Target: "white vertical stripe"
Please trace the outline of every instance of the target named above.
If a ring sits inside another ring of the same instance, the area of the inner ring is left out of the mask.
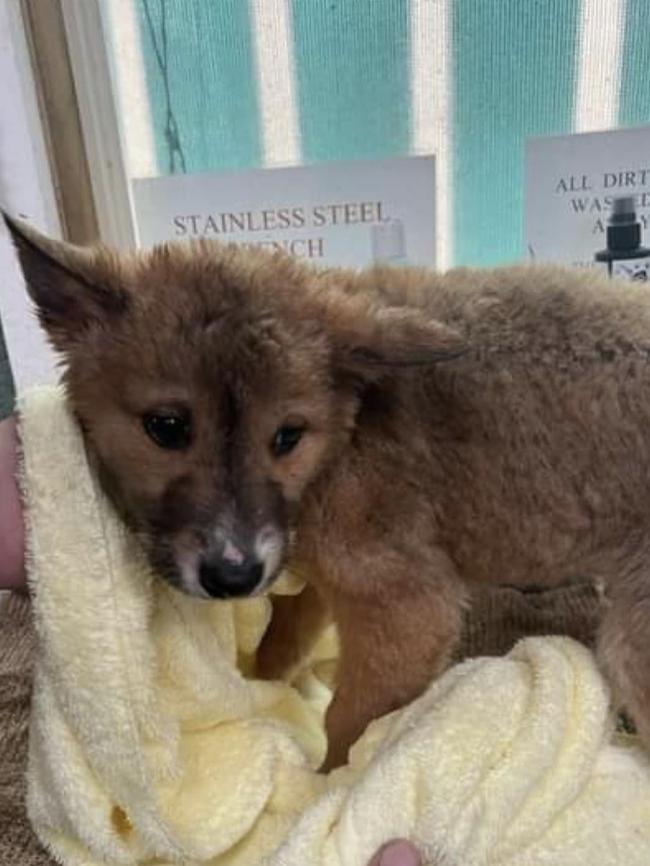
[[[452,261],[452,222],[451,199],[452,190],[451,155],[452,122],[451,115],[451,57],[450,22],[451,0],[410,0],[412,128],[412,146],[415,153],[434,153],[436,160],[436,263],[438,269],[443,270],[449,267]]]
[[[258,96],[262,133],[264,162],[268,165],[289,165],[299,163],[301,159],[301,144],[297,108],[293,33],[290,0],[250,0],[251,21],[254,40],[258,87]]]
[[[105,0],[104,7],[111,51],[109,55],[117,102],[128,173],[130,177],[147,177],[158,175],[157,161],[149,94],[147,89],[135,0]]]
[[[575,129],[580,132],[601,130],[616,126],[618,118],[618,108],[621,73],[621,61],[625,16],[625,0],[582,0],[579,24],[579,43],[577,55],[576,82]]]

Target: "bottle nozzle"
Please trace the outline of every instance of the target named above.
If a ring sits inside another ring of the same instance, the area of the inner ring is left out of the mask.
[[[633,196],[615,197],[612,202],[612,208],[610,218],[610,222],[619,224],[628,223],[634,223],[636,219],[635,201]]]

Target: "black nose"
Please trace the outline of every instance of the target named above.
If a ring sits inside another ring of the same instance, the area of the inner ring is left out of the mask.
[[[222,560],[206,560],[201,561],[199,569],[199,581],[202,587],[211,597],[223,599],[241,597],[249,595],[258,587],[262,580],[264,568],[263,563],[252,559],[246,559],[238,565]]]

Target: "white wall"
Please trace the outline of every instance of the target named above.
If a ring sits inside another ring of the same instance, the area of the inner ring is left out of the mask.
[[[35,88],[30,65],[18,0],[0,0],[0,141],[0,206],[12,214],[24,216],[46,233],[58,237],[60,233],[52,181],[41,129]],[[0,220],[0,314],[18,389],[22,390],[33,384],[52,381],[55,377],[52,353],[46,345],[29,304],[19,267],[4,226]]]

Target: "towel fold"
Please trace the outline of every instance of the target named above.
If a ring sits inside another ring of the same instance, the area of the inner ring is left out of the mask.
[[[408,836],[421,845],[430,861],[453,864],[646,866],[650,861],[650,764],[633,740],[614,736],[607,689],[587,648],[566,638],[532,638],[519,643],[506,658],[479,658],[455,666],[412,705],[373,723],[352,751],[350,765],[323,778],[314,771],[324,752],[323,714],[331,693],[322,672],[336,656],[336,635],[328,630],[292,684],[258,682],[247,673],[272,611],[268,599],[212,603],[186,597],[152,577],[145,558],[99,488],[86,458],[83,441],[58,387],[34,391],[22,400],[22,433],[31,584],[38,641],[29,749],[28,814],[41,840],[64,864],[215,864],[287,866],[365,864],[381,843],[394,836]],[[279,583],[276,592],[301,591],[288,577]]]

